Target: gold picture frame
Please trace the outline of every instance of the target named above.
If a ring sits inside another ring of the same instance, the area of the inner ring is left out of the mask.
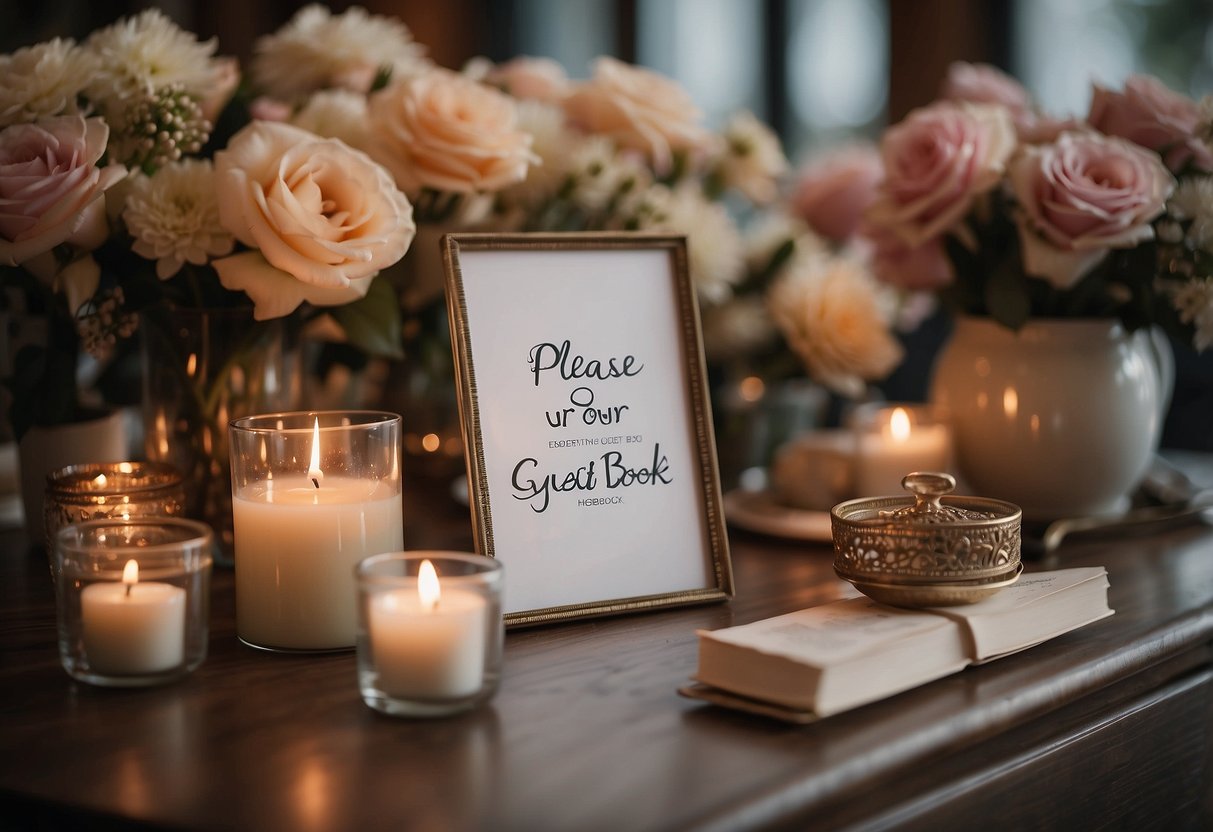
[[[689,277],[685,238],[673,234],[623,233],[451,234],[443,238],[447,304],[467,465],[472,523],[476,552],[504,561],[506,625],[521,626],[727,600],[734,593],[695,292]]]

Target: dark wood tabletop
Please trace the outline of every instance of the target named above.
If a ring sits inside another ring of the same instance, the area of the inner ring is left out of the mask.
[[[31,552],[18,531],[0,538],[0,828],[130,828],[345,830],[366,829],[614,830],[796,828],[1094,828],[1213,828],[1213,530],[1197,523],[1160,532],[1067,542],[1060,565],[1105,565],[1116,615],[1027,651],[808,726],[796,727],[696,703],[675,694],[696,668],[696,631],[739,624],[833,600],[845,591],[832,574],[829,546],[732,533],[737,598],[728,603],[509,632],[501,690],[487,708],[438,721],[408,721],[377,715],[359,700],[352,653],[309,657],[269,654],[244,647],[235,638],[233,574],[223,569],[214,573],[210,656],[194,674],[167,687],[110,691],[72,682],[58,664],[52,589],[44,555]],[[410,549],[470,545],[466,512],[436,487],[406,493],[406,544]]]

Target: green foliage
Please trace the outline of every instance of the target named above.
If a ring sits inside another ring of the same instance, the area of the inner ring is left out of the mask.
[[[372,355],[398,359],[403,357],[400,338],[401,328],[400,303],[389,281],[382,279],[372,280],[368,294],[358,301],[327,310],[342,328],[351,344]]]

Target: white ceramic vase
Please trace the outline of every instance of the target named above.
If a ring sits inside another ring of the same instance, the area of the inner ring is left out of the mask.
[[[47,426],[34,425],[22,437],[18,446],[19,466],[26,531],[32,543],[44,543],[44,523],[43,506],[47,475],[65,466],[86,463],[125,461],[130,458],[126,428],[122,411],[101,411],[91,418],[67,424]]]
[[[935,363],[931,399],[947,408],[953,421],[956,456],[961,474],[975,493],[1010,501],[1022,507],[1025,520],[1043,522],[1063,517],[1113,513],[1126,507],[1129,494],[1142,478],[1158,443],[1173,376],[1173,360],[1165,341],[1144,330],[1130,334],[1111,319],[1033,320],[1016,333],[985,318],[962,318]]]

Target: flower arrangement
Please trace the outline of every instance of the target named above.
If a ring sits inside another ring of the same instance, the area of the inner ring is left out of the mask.
[[[80,347],[98,355],[134,331],[139,313],[158,301],[186,307],[251,307],[257,320],[330,314],[353,343],[371,350],[391,352],[400,338],[389,285],[374,280],[379,271],[403,258],[415,232],[412,206],[382,165],[340,139],[321,137],[290,125],[250,120],[233,97],[240,77],[233,61],[215,56],[216,46],[181,30],[155,9],[96,31],[82,44],[56,38],[0,57],[0,264],[5,286],[19,289],[14,298],[32,312],[48,316],[50,333],[43,343],[28,345],[14,362],[12,423],[19,433],[33,424],[71,421],[77,408],[75,370]]]
[[[1147,76],[1130,77],[1121,91],[1095,86],[1086,119],[1059,120],[1040,113],[1017,81],[991,67],[956,64],[950,70],[939,101],[913,112],[886,132],[880,145],[884,174],[864,230],[874,245],[873,270],[883,280],[905,290],[937,290],[957,311],[988,316],[1015,330],[1033,317],[1099,317],[1119,319],[1128,330],[1158,324],[1202,350],[1213,342],[1213,247],[1207,231],[1213,218],[1213,148],[1210,144],[1213,103],[1196,104]]]

